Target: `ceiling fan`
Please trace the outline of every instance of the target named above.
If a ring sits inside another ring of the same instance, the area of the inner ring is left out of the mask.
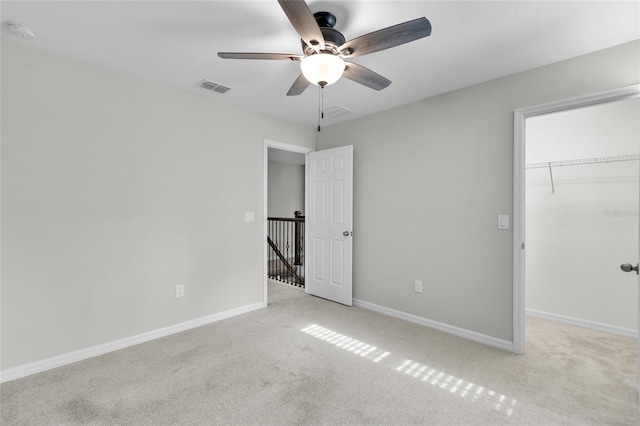
[[[342,76],[375,90],[381,90],[390,85],[390,80],[358,64],[344,60],[376,52],[410,42],[431,35],[431,23],[424,17],[402,23],[367,34],[345,42],[345,38],[340,32],[333,28],[336,23],[336,18],[331,12],[322,12],[312,13],[304,0],[277,0],[291,23],[301,38],[303,54],[219,52],[217,56],[227,59],[251,59],[300,61],[302,72],[287,92],[287,96],[300,95],[311,83],[323,88],[337,81]]]

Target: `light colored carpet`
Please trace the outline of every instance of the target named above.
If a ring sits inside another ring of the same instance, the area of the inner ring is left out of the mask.
[[[527,355],[519,356],[355,307],[349,308],[304,294],[301,290],[271,283],[269,308],[4,384],[0,386],[2,425],[87,424],[152,425],[171,424],[182,425],[359,425],[364,424],[401,425],[493,425],[506,424],[573,425],[636,424],[638,412],[636,382],[637,349],[635,340],[529,318]]]

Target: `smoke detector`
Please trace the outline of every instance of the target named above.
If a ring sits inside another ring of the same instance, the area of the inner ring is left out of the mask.
[[[25,40],[32,40],[36,38],[36,34],[34,30],[26,25],[20,23],[14,22],[7,22],[5,25],[9,33],[18,38]]]

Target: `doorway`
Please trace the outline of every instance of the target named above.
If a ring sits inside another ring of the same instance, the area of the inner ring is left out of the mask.
[[[619,266],[622,260],[637,257],[638,241],[639,146],[640,130],[636,120],[640,115],[640,97],[531,117],[526,122],[525,208],[527,244],[525,255],[526,318],[536,317],[636,338],[638,325],[637,286],[633,277],[621,273]]]
[[[352,252],[353,222],[353,146],[349,145],[318,151],[308,148],[265,140],[263,156],[264,212],[269,212],[269,151],[277,155],[303,154],[305,159],[304,210],[310,214],[305,220],[305,231],[304,252],[308,260],[304,264],[305,289],[306,293],[349,306],[352,306]],[[268,215],[264,214],[263,228],[264,248],[263,280],[264,284],[263,307],[268,306],[268,282],[267,273],[269,261],[269,248],[274,248],[268,237]],[[286,256],[277,255],[281,259]]]
[[[296,241],[300,241],[299,235],[301,228],[294,218],[306,212],[305,171],[305,156],[314,149],[272,141],[265,139],[264,148],[264,245],[264,306],[268,306],[268,285],[270,272],[275,277],[282,280],[289,280],[298,285],[301,278],[306,276],[306,265],[299,264],[299,250],[296,254]],[[291,217],[292,229],[290,233],[280,225],[288,225],[288,220],[272,221],[268,218],[285,219]],[[278,248],[277,238],[270,239],[270,234],[274,232],[283,236],[283,247]],[[277,232],[275,226],[279,226]]]
[[[268,254],[267,276],[270,280],[296,287],[305,288],[305,276],[304,271],[305,249],[305,155],[297,153],[268,148],[268,182],[267,219],[268,227],[267,232]]]
[[[514,117],[515,139],[514,150],[514,196],[513,269],[513,298],[514,313],[513,334],[513,351],[521,354],[525,352],[525,313],[527,307],[525,297],[525,217],[526,206],[525,201],[527,164],[535,164],[526,158],[526,149],[527,127],[530,119],[556,113],[607,104],[619,101],[638,99],[640,95],[640,84],[597,94],[516,110]],[[637,255],[637,241],[636,248],[633,253],[628,253],[625,258],[617,261],[618,265],[626,259]],[[556,190],[551,185],[551,178],[553,171],[553,163],[549,171],[549,191]],[[550,162],[554,159],[546,159],[538,162]],[[635,238],[637,238],[637,221],[636,219]],[[638,154],[637,143],[634,154]],[[611,268],[618,268],[614,263]],[[634,194],[637,201],[638,193]]]

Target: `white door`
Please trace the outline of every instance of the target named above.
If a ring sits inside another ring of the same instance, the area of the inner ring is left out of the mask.
[[[306,161],[308,192],[307,222],[306,227],[306,257],[308,261],[308,268],[305,283],[308,293],[349,306],[352,306],[352,245],[353,165],[353,145],[308,153]]]

